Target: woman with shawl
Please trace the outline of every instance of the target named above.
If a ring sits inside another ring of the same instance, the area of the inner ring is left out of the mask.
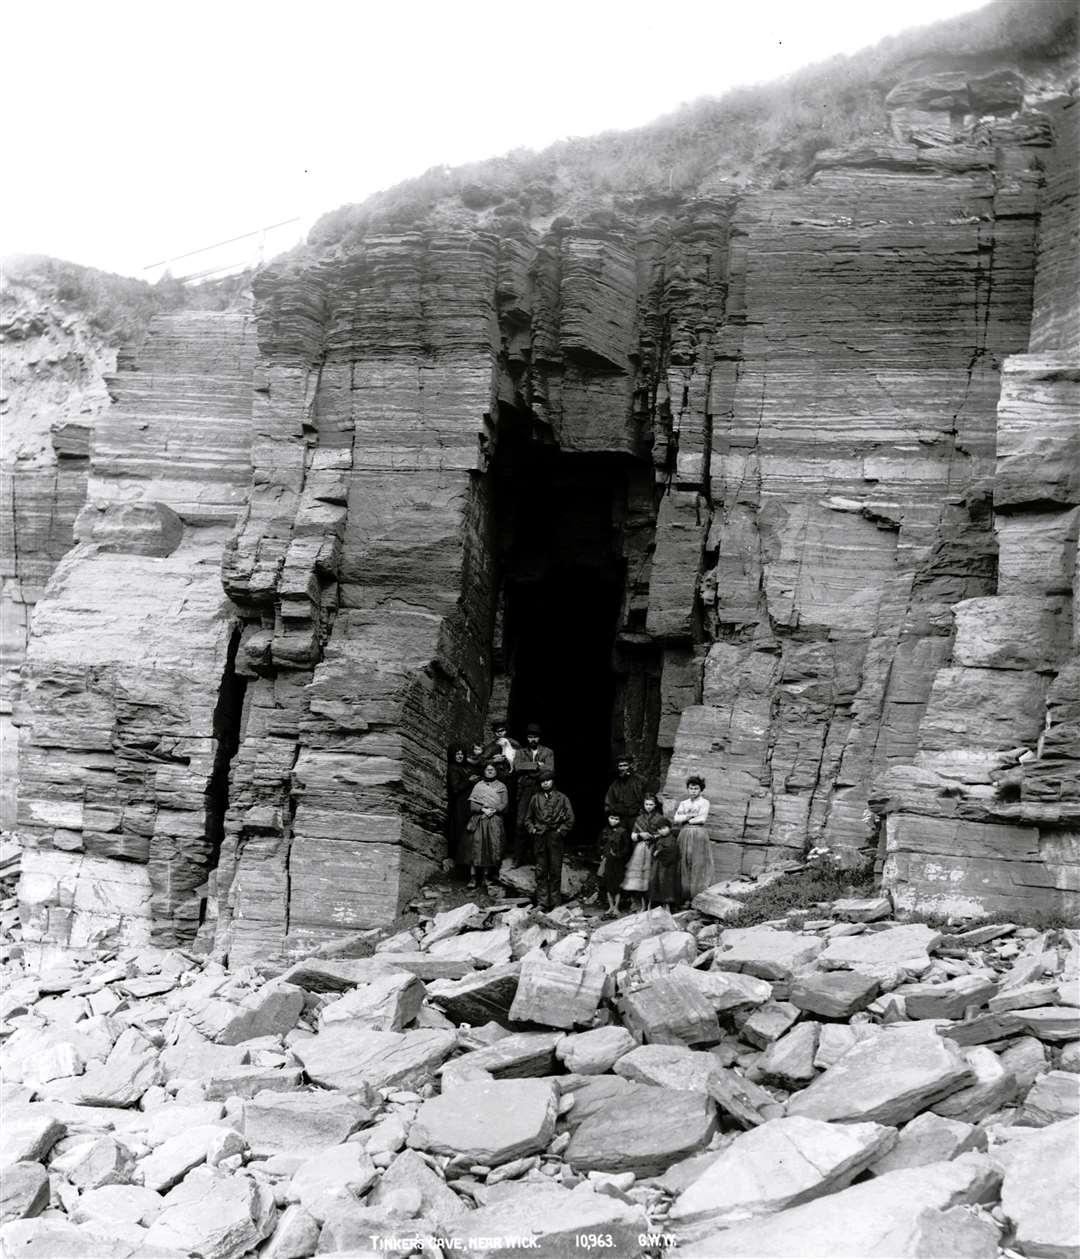
[[[503,816],[510,802],[505,783],[499,781],[496,765],[490,761],[484,766],[483,776],[472,789],[469,796],[469,804],[472,815],[468,823],[467,842],[462,846],[465,859],[471,868],[469,887],[476,887],[481,871],[490,868],[492,879],[496,874],[503,852],[505,837]]]
[[[465,746],[455,743],[449,750],[446,780],[447,798],[446,836],[448,857],[457,864],[468,864],[463,855],[467,838],[467,829],[471,813],[469,798],[472,787],[477,782],[479,774],[468,763]]]

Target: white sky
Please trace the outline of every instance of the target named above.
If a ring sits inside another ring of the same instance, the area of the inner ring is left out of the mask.
[[[636,126],[699,96],[781,76],[803,65],[867,46],[889,34],[980,7],[985,0],[747,0],[549,0],[537,7],[506,0],[211,0],[10,0],[1,26],[5,47],[0,253],[45,253],[108,270],[154,278],[145,266],[297,215],[302,221],[272,237],[273,253],[296,242],[318,215],[442,163],[450,165],[608,129]],[[180,275],[200,264],[198,259],[172,267]],[[239,262],[257,243],[234,246]]]

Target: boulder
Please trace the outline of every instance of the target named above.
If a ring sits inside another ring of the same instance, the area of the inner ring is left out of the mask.
[[[1011,1072],[1016,1080],[1018,1093],[1025,1094],[1038,1076],[1047,1070],[1049,1063],[1048,1048],[1033,1036],[1022,1036],[1011,1042],[999,1054],[1002,1065]]]
[[[265,1067],[245,1065],[221,1069],[209,1077],[204,1083],[204,1091],[208,1100],[223,1100],[231,1097],[250,1098],[261,1092],[289,1092],[303,1088],[302,1071],[298,1068]]]
[[[396,971],[353,989],[320,1011],[319,1020],[320,1027],[327,1027],[339,1022],[350,1022],[370,1029],[399,1032],[416,1018],[426,993],[425,985],[413,975],[403,971]]]
[[[136,1105],[147,1090],[163,1080],[162,1068],[157,1052],[130,1053],[113,1051],[104,1063],[91,1065],[83,1075],[52,1083],[46,1087],[49,1096],[81,1106],[128,1108]]]
[[[29,1107],[19,1110],[4,1112],[3,1139],[0,1143],[0,1167],[6,1167],[15,1163],[43,1161],[56,1143],[65,1133],[65,1125],[48,1114],[37,1114],[38,1107],[32,1103]]]
[[[359,1143],[347,1143],[320,1151],[317,1155],[305,1160],[293,1173],[290,1184],[291,1193],[304,1209],[322,1224],[335,1204],[343,1198],[361,1196],[376,1179],[377,1170],[369,1154]]]
[[[800,1023],[768,1047],[756,1065],[759,1076],[777,1082],[787,1088],[802,1088],[815,1076],[814,1058],[817,1048],[820,1025],[814,1022]]]
[[[624,995],[621,1004],[622,1019],[634,1035],[647,1042],[678,1045],[711,1044],[719,1040],[721,1035],[716,1010],[695,982],[687,978],[681,969],[658,977]]]
[[[1072,1118],[1080,1113],[1080,1076],[1068,1071],[1054,1070],[1038,1076],[1025,1098],[1017,1119],[1017,1124],[1033,1127],[1044,1127]]]
[[[135,1158],[128,1146],[111,1136],[102,1136],[79,1148],[63,1159],[55,1161],[70,1182],[81,1190],[97,1189],[109,1185],[130,1183],[135,1165]]]
[[[169,1138],[198,1125],[221,1123],[227,1125],[229,1121],[223,1119],[224,1108],[220,1100],[186,1105],[173,1102],[143,1113],[139,1126],[132,1125],[127,1131],[137,1134],[146,1145],[153,1148]]]
[[[595,1015],[603,992],[605,974],[597,969],[568,966],[532,954],[523,959],[510,1015],[512,1022],[537,1023],[547,1026],[566,1029],[590,1023]]]
[[[801,1010],[791,1002],[781,1001],[770,1001],[750,1011],[743,1019],[736,1017],[736,1024],[743,1039],[760,1048],[765,1048],[786,1034],[800,1016]]]
[[[868,898],[844,898],[834,901],[831,906],[831,911],[834,916],[847,922],[871,922],[890,917],[893,910],[890,898],[886,896]]]
[[[691,907],[699,913],[727,922],[735,919],[744,907],[741,901],[723,893],[720,889],[724,884],[711,886],[697,894],[691,902]]]
[[[512,962],[471,973],[457,980],[437,980],[427,985],[428,998],[442,1009],[456,1024],[467,1023],[473,1026],[479,1026],[491,1020],[501,1023],[507,1022],[517,987],[521,966],[520,962]]]
[[[922,1167],[930,1164],[949,1161],[973,1146],[975,1129],[972,1124],[946,1118],[930,1112],[925,1112],[908,1122],[901,1131],[895,1145],[872,1164],[869,1170],[876,1176],[905,1168]]]
[[[265,1092],[242,1104],[240,1126],[253,1155],[263,1157],[300,1150],[311,1152],[339,1145],[368,1118],[368,1112],[364,1107],[340,1094],[322,1092],[287,1094]]]
[[[998,1230],[964,1210],[963,1205],[987,1201],[996,1189],[998,1176],[988,1161],[970,1154],[952,1162],[896,1171],[764,1218],[735,1224],[720,1231],[710,1231],[677,1252],[698,1259],[836,1259],[923,1259],[927,1256],[955,1259],[996,1259]]]
[[[236,1259],[253,1249],[272,1232],[276,1216],[272,1191],[262,1183],[246,1176],[231,1176],[207,1169],[198,1169],[190,1174],[165,1197],[161,1212],[150,1226],[146,1235],[147,1244],[198,1256],[202,1259]]]
[[[972,1082],[973,1074],[967,1061],[952,1043],[932,1034],[919,1035],[903,1032],[882,1034],[856,1045],[808,1087],[789,1098],[786,1113],[827,1120],[872,1121],[894,1126],[904,1123],[929,1106]]]
[[[852,971],[834,971],[826,972],[814,970],[799,973],[792,981],[789,1000],[801,1010],[831,1019],[846,1019],[856,1012],[865,1009],[878,995],[880,984],[874,976]]]
[[[1016,1080],[993,1051],[983,1046],[976,1046],[964,1052],[964,1056],[974,1076],[973,1082],[933,1104],[931,1108],[938,1115],[974,1124],[1011,1102],[1016,1092]]]
[[[664,1171],[668,1166],[707,1146],[717,1128],[715,1103],[705,1093],[643,1086],[630,1094],[617,1098],[577,1127],[563,1157],[577,1172],[600,1171],[613,1173],[631,1171],[638,1175],[654,1175]]]
[[[925,983],[905,985],[894,990],[904,997],[907,1016],[913,1019],[932,1019],[936,1018],[955,1019],[962,1018],[969,1006],[979,1007],[987,1003],[998,988],[993,981],[978,975],[962,975],[941,983]]]
[[[185,1177],[190,1170],[206,1161],[210,1142],[217,1136],[228,1129],[213,1124],[193,1127],[166,1140],[141,1161],[139,1165],[143,1186],[159,1193],[164,1193]]]
[[[420,1029],[401,1033],[374,1031],[346,1022],[327,1027],[309,1039],[297,1041],[291,1051],[302,1064],[309,1079],[322,1087],[346,1092],[397,1085],[407,1087],[425,1081],[456,1045],[455,1033],[434,1029]]]
[[[585,1032],[564,1037],[556,1046],[556,1055],[568,1071],[586,1075],[598,1075],[610,1071],[620,1058],[637,1047],[637,1043],[626,1029],[615,1025],[608,1025]]]
[[[769,927],[754,927],[742,929],[729,929],[722,932],[714,956],[712,965],[714,970],[743,972],[768,980],[790,980],[794,971],[809,966],[824,948],[825,942],[815,935],[776,930]]]
[[[988,1011],[995,1013],[1049,1006],[1059,1003],[1058,986],[1052,979],[1019,985],[991,996],[987,1001]]]
[[[408,1146],[441,1154],[466,1156],[473,1162],[492,1166],[544,1150],[553,1135],[559,1106],[557,1089],[548,1081],[523,1079],[465,1083],[423,1103],[418,1109],[408,1135]]]
[[[465,1201],[452,1191],[415,1150],[405,1149],[395,1157],[369,1194],[367,1200],[370,1205],[377,1206],[392,1202],[399,1191],[406,1190],[418,1194],[421,1214],[441,1224],[460,1215],[469,1209]]]
[[[315,1254],[320,1230],[319,1222],[299,1203],[293,1203],[279,1217],[271,1239],[260,1253],[260,1259],[304,1259]]]
[[[160,1195],[142,1186],[132,1185],[110,1185],[82,1193],[77,1202],[71,1209],[71,1219],[78,1223],[89,1221],[113,1224],[135,1224],[148,1226],[161,1211],[164,1201]]]
[[[769,982],[741,972],[712,970],[708,971],[688,966],[678,966],[671,973],[693,984],[699,991],[715,1012],[722,1013],[748,1006],[760,1006],[772,998],[773,985]]]
[[[437,1072],[444,1078],[478,1072],[485,1072],[496,1078],[522,1078],[551,1075],[556,1069],[556,1047],[565,1037],[564,1032],[515,1032],[486,1046],[449,1060]]]
[[[39,1162],[23,1161],[6,1164],[0,1172],[0,1226],[12,1220],[34,1217],[49,1205],[50,1185],[49,1174]]]
[[[639,942],[634,946],[631,957],[631,965],[636,968],[642,968],[653,965],[669,965],[692,962],[697,955],[698,949],[694,936],[684,931],[670,931],[651,936]]]
[[[710,1079],[723,1068],[717,1058],[708,1052],[694,1050],[687,1047],[658,1044],[649,1044],[633,1048],[616,1062],[614,1070],[617,1075],[636,1082],[672,1089],[679,1089],[708,1093]]]
[[[1008,1162],[1001,1191],[1001,1208],[1015,1230],[1016,1246],[1023,1254],[1051,1259],[1074,1259],[1080,1252],[1080,1213],[1076,1208],[1076,1184],[1077,1152],[1080,1147],[1080,1119],[1074,1118],[1055,1123],[1024,1140]]]
[[[627,1096],[644,1087],[618,1075],[562,1077],[560,1081],[563,1098],[569,1097],[573,1100],[570,1109],[559,1117],[559,1126],[565,1128],[571,1132],[618,1097]]]
[[[523,1254],[539,1259],[574,1259],[584,1253],[581,1238],[602,1238],[607,1253],[620,1259],[633,1259],[643,1253],[643,1241],[650,1222],[641,1206],[597,1191],[592,1183],[585,1181],[569,1190],[553,1183],[509,1183],[507,1192],[478,1210],[448,1223],[444,1229],[450,1245],[447,1253],[469,1255],[484,1259],[518,1259]]]
[[[737,1136],[675,1201],[668,1218],[681,1240],[700,1235],[718,1224],[772,1213],[841,1189],[891,1147],[897,1137],[894,1129],[873,1123],[840,1125],[796,1117],[776,1118]]]

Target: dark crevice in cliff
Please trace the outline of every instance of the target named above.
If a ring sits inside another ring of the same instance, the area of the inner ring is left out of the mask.
[[[229,803],[229,778],[231,763],[240,745],[244,696],[247,680],[236,672],[235,665],[243,627],[237,623],[232,633],[212,720],[212,729],[216,744],[213,768],[205,795],[205,836],[210,846],[207,861],[207,873],[217,868],[225,832],[225,821]],[[204,898],[200,907],[199,925],[205,920],[207,902]]]
[[[556,754],[560,788],[570,796],[579,819],[574,838],[591,843],[599,823],[598,808],[611,772],[611,757],[624,751],[622,705],[632,703],[624,678],[617,679],[612,662],[624,604],[628,569],[622,526],[627,517],[628,483],[635,461],[618,454],[568,454],[535,440],[520,414],[508,418],[504,407],[494,472],[494,519],[501,603],[496,670],[503,672],[511,729],[520,736],[529,722],[538,722]],[[649,667],[648,651],[628,659],[620,637],[621,665],[630,672]],[[655,748],[657,713],[652,713],[651,745]]]

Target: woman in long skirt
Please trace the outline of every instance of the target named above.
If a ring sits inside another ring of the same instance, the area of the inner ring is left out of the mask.
[[[657,796],[650,794],[643,797],[642,810],[633,824],[630,836],[633,846],[622,883],[622,889],[631,895],[640,898],[640,910],[646,908],[652,863],[652,849],[658,830],[665,822]]]
[[[504,817],[510,799],[505,784],[498,780],[497,768],[491,761],[484,766],[482,779],[472,788],[469,798],[471,813],[467,831],[468,842],[463,846],[471,876],[470,887],[475,887],[481,870],[491,868],[491,878],[496,875],[503,852],[505,840]]]
[[[449,751],[446,780],[447,794],[447,809],[446,832],[448,857],[457,864],[467,864],[463,851],[467,837],[467,827],[471,815],[470,794],[473,785],[478,781],[479,771],[474,773],[467,760],[466,749],[461,745],[452,745]]]
[[[674,824],[678,827],[679,879],[681,898],[688,901],[715,882],[712,846],[706,826],[710,805],[704,794],[705,780],[696,774],[686,778],[687,798],[679,803],[674,814]]]

